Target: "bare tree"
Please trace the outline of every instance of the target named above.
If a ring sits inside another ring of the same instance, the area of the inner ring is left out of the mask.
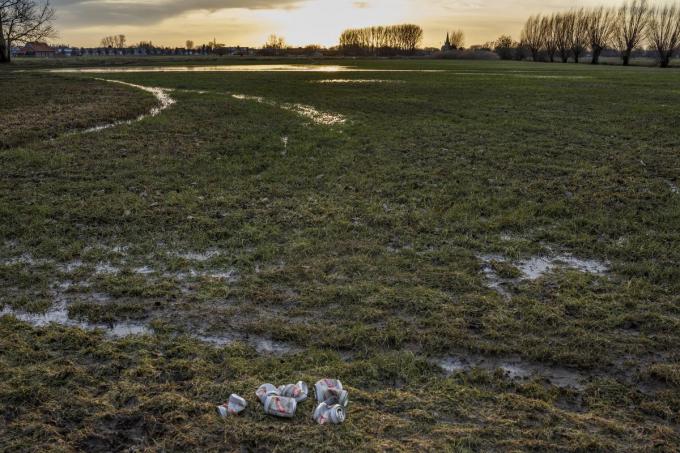
[[[495,42],[488,46],[489,48],[493,48],[493,51],[499,55],[502,60],[510,60],[513,58],[514,48],[514,43],[512,37],[508,35],[501,35]]]
[[[54,11],[47,2],[40,4],[34,0],[0,0],[0,63],[7,63],[11,61],[11,49],[14,44],[40,40],[56,35],[52,24],[54,19]]]
[[[587,29],[588,39],[592,52],[592,64],[599,64],[599,59],[602,52],[605,48],[611,44],[615,29],[615,20],[616,16],[614,10],[610,8],[599,7],[589,11],[588,16],[588,25]]]
[[[531,53],[533,61],[539,61],[540,53],[544,46],[545,42],[545,37],[540,15],[531,16],[526,22],[522,31],[520,40],[522,44],[528,48]]]
[[[649,40],[659,54],[659,62],[661,67],[665,68],[669,66],[671,58],[680,45],[680,5],[666,5],[653,8],[650,16],[649,27]]]
[[[582,8],[569,13],[572,15],[573,25],[571,36],[571,49],[575,64],[579,62],[580,57],[587,51],[588,45],[588,31],[589,21],[587,12]]]
[[[560,13],[555,16],[554,26],[555,42],[557,50],[563,63],[567,63],[571,54],[572,46],[572,37],[574,26],[574,18],[572,13]]]
[[[341,35],[339,41],[340,46],[345,53],[365,54],[374,55],[381,53],[411,53],[415,51],[421,43],[423,38],[423,31],[420,26],[412,24],[403,24],[401,25],[370,27],[359,29],[349,29],[344,31]]]
[[[465,43],[465,36],[463,31],[461,30],[455,30],[450,33],[450,39],[451,47],[454,49],[459,49],[464,47]]]
[[[194,41],[190,40],[187,40],[185,44],[186,45],[186,49],[191,50],[194,48]]]
[[[422,28],[420,26],[412,24],[405,24],[400,26],[399,26],[402,38],[403,50],[410,53],[414,52],[422,42],[424,33]]]
[[[118,48],[116,49],[124,48],[127,40],[125,35],[121,34],[117,35],[107,36],[101,39],[101,46],[103,47]]]
[[[543,36],[544,46],[545,51],[548,58],[550,62],[554,62],[555,56],[557,52],[557,42],[555,30],[555,16],[553,15],[549,17],[545,16],[541,19],[541,32]]]
[[[621,53],[623,65],[627,66],[630,62],[631,55],[634,49],[638,47],[645,38],[649,21],[650,11],[647,0],[630,0],[623,4],[619,9],[616,20],[615,37],[615,43]]]
[[[264,46],[265,48],[274,49],[280,50],[285,48],[286,47],[286,43],[284,38],[273,34],[271,35],[270,35],[267,41]]]

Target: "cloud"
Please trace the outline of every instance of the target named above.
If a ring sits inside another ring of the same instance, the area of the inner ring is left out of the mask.
[[[212,12],[220,10],[240,8],[252,10],[273,9],[290,9],[296,7],[305,0],[198,0],[194,1],[176,0],[155,0],[151,1],[113,0],[52,0],[51,3],[57,13],[59,23],[69,27],[89,27],[103,25],[128,26],[139,26],[156,24],[166,19],[178,16],[188,12],[203,10]]]

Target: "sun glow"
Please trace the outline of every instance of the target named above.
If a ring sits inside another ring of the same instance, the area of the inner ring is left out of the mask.
[[[341,32],[347,28],[403,22],[409,15],[413,6],[411,2],[400,0],[375,0],[368,2],[345,0],[320,0],[303,4],[298,9],[259,11],[255,13],[274,26],[273,31],[285,38],[290,45],[318,44],[328,46],[336,45]]]

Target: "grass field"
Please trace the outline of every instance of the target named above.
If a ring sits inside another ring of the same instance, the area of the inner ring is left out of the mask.
[[[548,450],[571,451],[677,451],[680,447],[680,74],[677,70],[495,62],[361,60],[329,62],[357,69],[339,72],[205,72],[53,73],[19,65],[0,74],[0,310],[0,450],[80,450],[411,451]],[[340,378],[350,392],[349,420],[341,426],[319,427],[311,418],[312,402],[303,403],[292,422],[264,416],[253,392],[260,383],[314,382],[323,377]],[[152,93],[101,78],[163,89],[176,103],[157,115],[89,133],[88,128],[136,118],[157,104]],[[233,392],[244,395],[251,405],[243,417],[222,421],[213,409]]]

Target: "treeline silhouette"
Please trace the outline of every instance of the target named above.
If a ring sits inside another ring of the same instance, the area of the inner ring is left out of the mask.
[[[412,24],[400,24],[402,25],[378,26],[345,30],[341,35],[339,39],[339,46],[341,51],[346,55],[355,55],[386,56],[404,54],[413,54],[422,42],[423,38],[423,30],[420,26]]]
[[[586,53],[590,52],[592,64],[599,64],[602,52],[606,49],[614,49],[618,51],[624,65],[629,65],[632,53],[646,43],[657,52],[660,65],[664,67],[669,66],[671,58],[680,46],[680,4],[664,4],[653,6],[646,0],[629,0],[617,8],[598,7],[594,8],[580,8],[548,16],[534,15],[527,20],[521,33],[521,45],[528,49],[534,61],[547,61],[554,62],[557,58],[565,63],[571,60],[577,63]]]

